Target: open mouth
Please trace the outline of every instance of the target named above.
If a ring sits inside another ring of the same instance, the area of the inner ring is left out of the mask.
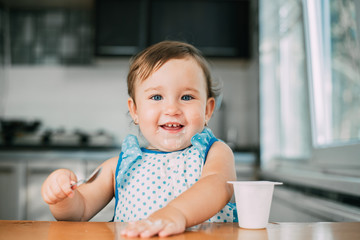
[[[167,123],[159,126],[165,130],[179,130],[183,128],[185,126],[177,123]]]

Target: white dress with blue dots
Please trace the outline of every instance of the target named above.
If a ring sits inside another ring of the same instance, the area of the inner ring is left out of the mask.
[[[124,140],[117,166],[116,173],[116,183],[115,196],[116,202],[113,221],[128,222],[139,220],[146,218],[155,211],[165,206],[171,201],[188,189],[199,180],[206,156],[210,148],[215,141],[218,141],[213,134],[210,129],[206,128],[202,132],[193,136],[191,140],[192,145],[185,149],[173,152],[161,152],[140,148],[137,138],[132,135],[128,135]],[[237,215],[234,203],[228,203],[223,209],[207,221],[214,222],[237,222]]]

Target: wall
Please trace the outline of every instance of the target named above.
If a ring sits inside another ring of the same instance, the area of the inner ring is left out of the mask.
[[[88,131],[95,131],[101,128],[113,134],[119,144],[122,138],[130,132],[137,133],[137,129],[132,125],[128,114],[126,102],[127,98],[126,79],[128,68],[128,58],[117,58],[115,59],[96,59],[94,64],[80,67],[72,66],[68,67],[62,66],[33,65],[27,66],[14,65],[6,67],[4,71],[0,71],[0,118],[12,118],[39,119],[43,121],[43,128],[56,129],[62,127],[70,131],[79,128]],[[259,81],[258,64],[258,2],[254,0],[251,4],[252,13],[251,17],[252,41],[251,59],[246,61],[237,59],[209,59],[215,78],[220,78],[223,83],[223,97],[222,106],[214,115],[209,124],[216,136],[224,140],[228,140],[238,146],[259,146],[259,129],[258,124],[259,120],[259,100],[258,85]],[[78,7],[87,9],[92,7],[92,0],[81,0]],[[21,6],[30,7],[25,0],[5,1],[10,6],[17,3]],[[55,6],[60,3],[67,7],[71,1],[54,1]],[[47,1],[36,1],[36,6]]]
[[[62,127],[71,131],[78,128],[88,131],[95,131],[99,129],[103,129],[115,135],[119,143],[123,137],[130,132],[136,133],[137,129],[131,126],[130,118],[127,113],[127,99],[126,78],[128,67],[128,58],[108,60],[99,59],[94,65],[82,67],[36,66],[10,66],[5,69],[5,77],[3,85],[0,116],[7,118],[41,119],[46,127],[55,129]],[[217,136],[226,139],[226,129],[230,129],[232,134],[230,137],[235,139],[238,145],[252,145],[258,143],[258,78],[256,61],[251,61],[210,59],[214,77],[222,79],[223,85],[223,108],[216,112],[210,124]]]

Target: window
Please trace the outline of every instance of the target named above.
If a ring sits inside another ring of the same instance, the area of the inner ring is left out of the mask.
[[[309,32],[310,54],[313,65],[313,72],[310,77],[312,81],[312,91],[314,110],[314,144],[319,147],[335,145],[359,141],[360,137],[360,68],[359,30],[357,25],[356,12],[356,5],[354,0],[324,0],[322,1],[307,1],[308,17],[307,16]],[[320,18],[316,19],[317,16],[321,16]],[[309,24],[314,22],[318,24]],[[318,69],[314,69],[315,65]]]
[[[310,71],[309,78],[312,100],[312,104],[313,160],[321,164],[329,165],[338,164],[343,168],[350,168],[354,165],[360,165],[360,73],[359,24],[360,5],[358,1],[352,0],[332,0],[312,1],[306,0],[304,5],[307,10],[305,20],[307,32],[308,64]]]
[[[311,139],[309,109],[306,57],[302,4],[301,0],[290,0],[286,1],[282,0],[272,1],[262,0],[260,3],[260,63],[260,111],[261,121],[260,125],[261,151],[263,164],[271,163],[272,159],[290,159],[295,161],[308,159],[310,157],[311,145]]]
[[[267,167],[279,162],[295,163],[303,168],[336,174],[340,172],[349,176],[360,177],[359,171],[360,163],[360,47],[360,1],[352,0],[279,0],[273,1],[259,0],[260,46],[260,113],[261,151],[262,167]]]

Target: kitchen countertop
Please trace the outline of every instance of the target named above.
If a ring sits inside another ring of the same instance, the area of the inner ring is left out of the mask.
[[[244,240],[248,239],[255,240],[303,240],[314,239],[349,240],[360,239],[360,222],[316,222],[314,223],[269,223],[266,229],[254,230],[243,229],[238,227],[237,223],[204,223],[188,229],[186,232],[178,235],[172,236],[171,239],[225,239],[229,240],[234,239],[240,239]],[[73,239],[100,239],[104,240],[109,239],[125,239],[119,233],[126,225],[126,223],[102,222],[69,222],[35,221],[14,221],[0,220],[0,240],[24,239],[35,240],[49,239],[53,240],[62,239],[60,240]],[[155,237],[151,239],[159,239],[161,238]]]
[[[39,159],[54,159],[69,158],[78,159],[101,160],[105,160],[111,157],[118,156],[121,150],[122,149],[111,149],[105,150],[93,149],[89,150],[79,149],[56,150],[52,149],[47,150],[45,149],[39,150],[33,149],[35,150],[6,150],[0,151],[0,160],[16,160]]]

